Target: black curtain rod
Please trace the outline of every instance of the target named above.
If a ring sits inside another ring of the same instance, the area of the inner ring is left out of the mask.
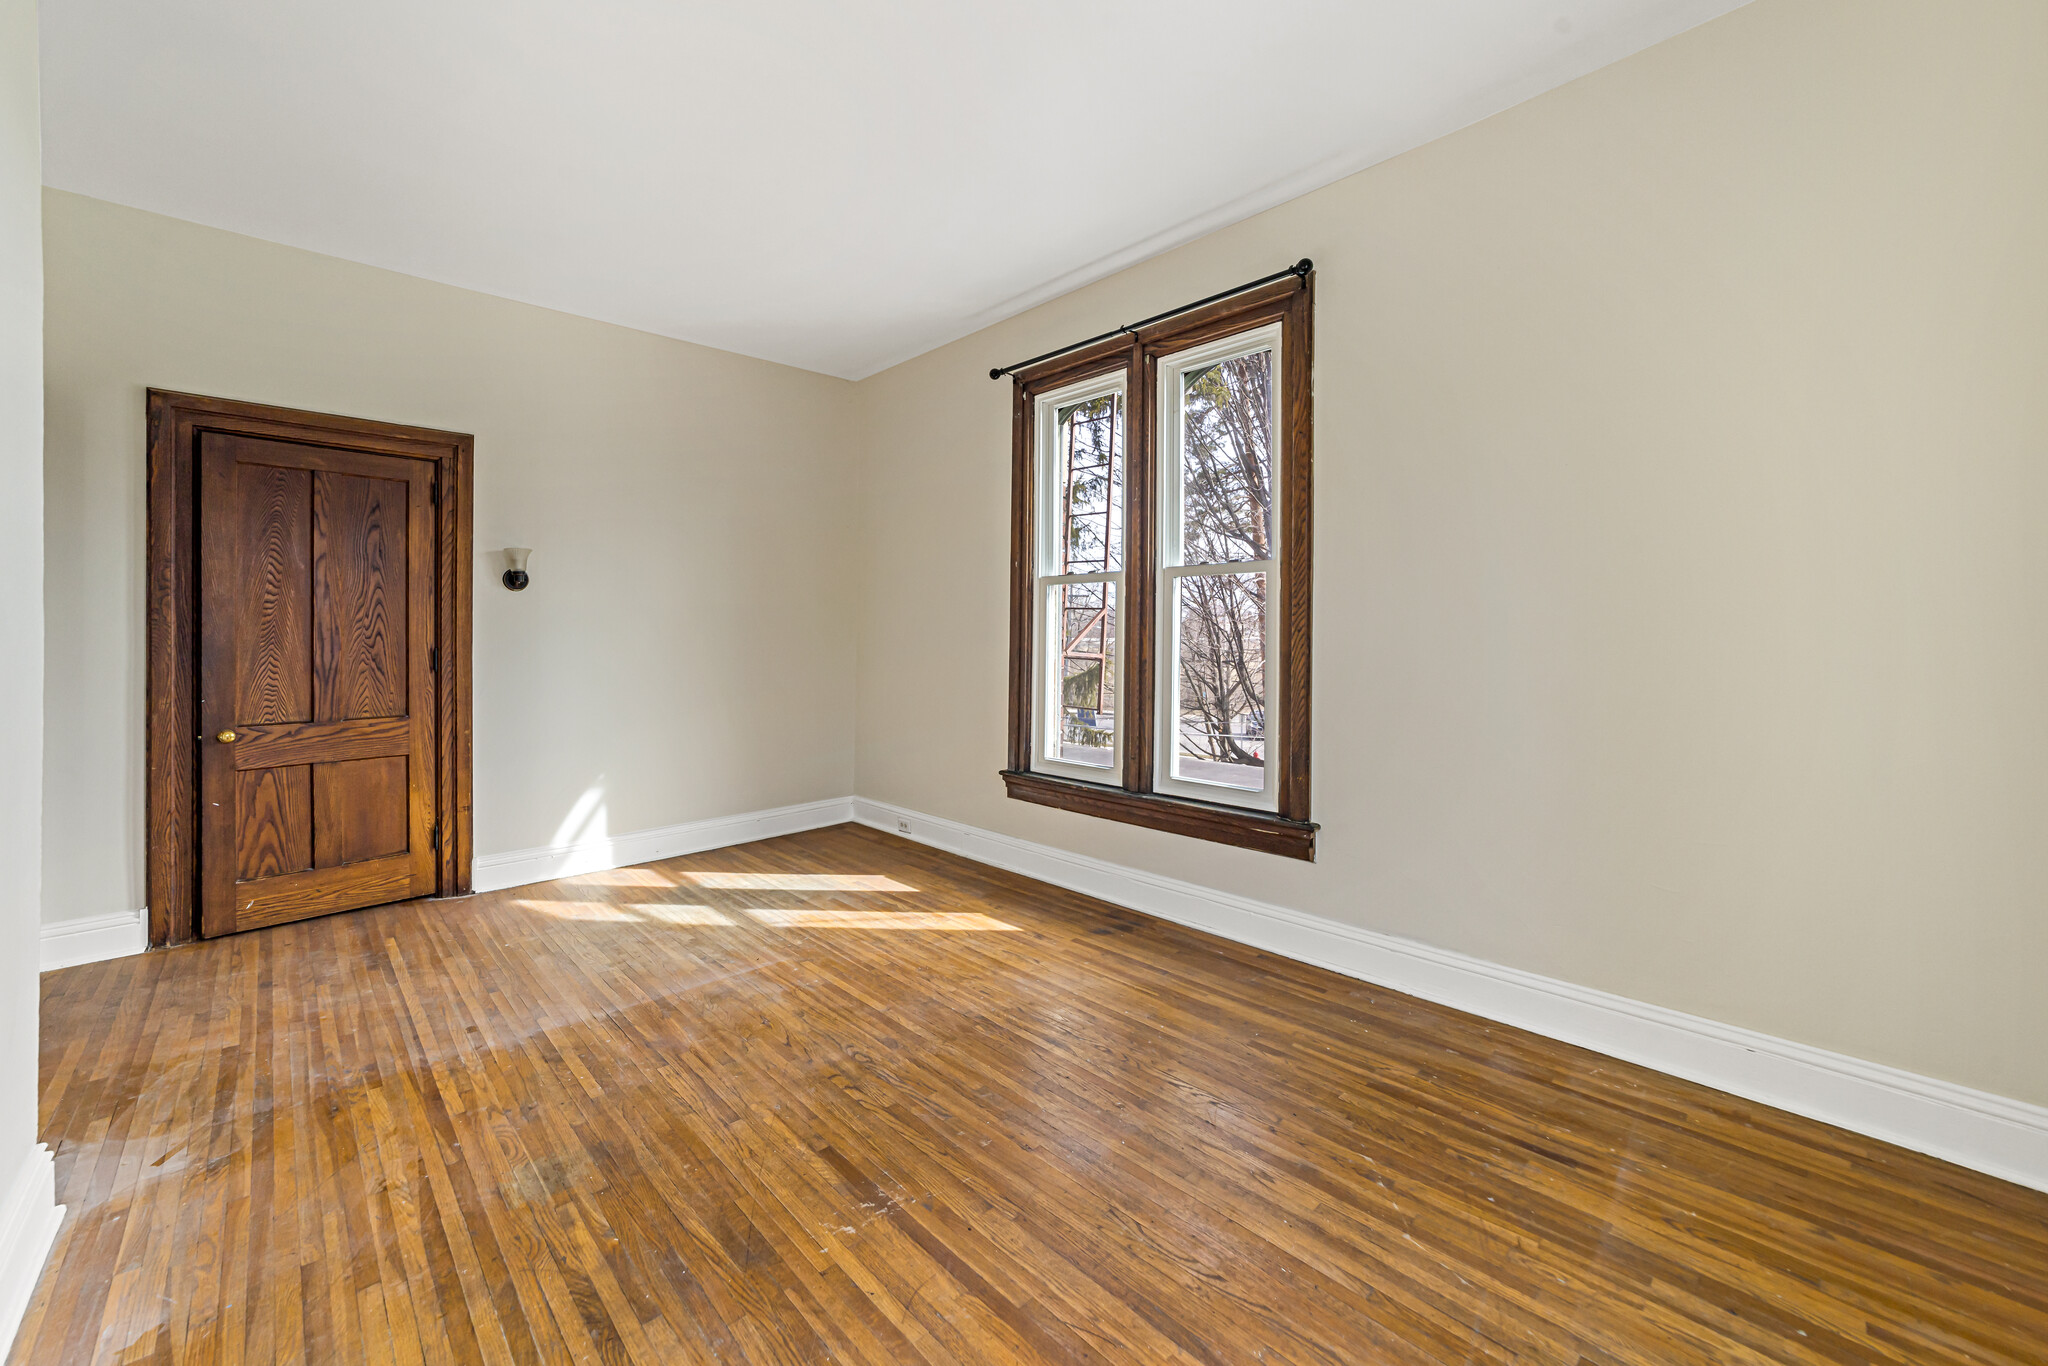
[[[1150,325],[1290,276],[1305,279],[1313,268],[1313,261],[1305,257],[1291,267],[1095,336],[1010,365],[991,369],[990,378],[994,380],[1060,356],[1124,334],[1133,334]]]

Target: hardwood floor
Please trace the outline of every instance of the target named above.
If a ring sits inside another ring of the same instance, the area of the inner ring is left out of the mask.
[[[369,910],[43,975],[42,1124],[70,1215],[18,1339],[13,1362],[887,1363],[2041,1363],[2048,1360],[2048,1196],[850,826],[476,898]]]

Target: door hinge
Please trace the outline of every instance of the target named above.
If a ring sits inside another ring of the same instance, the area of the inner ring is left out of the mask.
[[[438,506],[439,502],[439,488],[438,481],[430,482],[430,501],[434,506]]]
[[[437,645],[430,645],[429,656],[429,664],[430,672],[438,673],[438,649]]]
[[[441,837],[440,825],[438,821],[430,830],[430,846],[437,853],[439,852]]]

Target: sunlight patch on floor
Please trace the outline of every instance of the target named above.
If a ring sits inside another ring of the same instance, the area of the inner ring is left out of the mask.
[[[1018,927],[980,913],[900,912],[856,910],[817,909],[746,908],[740,913],[762,924],[776,928],[815,928],[978,932],[1018,932]]]
[[[731,926],[741,923],[708,906],[666,903],[631,903],[628,908],[641,914],[641,918],[684,926]]]
[[[741,923],[718,911],[703,905],[664,903],[620,903],[597,901],[523,899],[512,902],[521,908],[537,911],[557,919],[578,921],[640,923],[655,921],[684,926],[734,926]]]
[[[671,878],[655,869],[642,867],[628,867],[585,874],[562,880],[567,883],[581,883],[599,886],[667,887],[676,885]]]
[[[516,906],[541,912],[555,919],[585,921],[637,922],[645,917],[632,913],[627,907],[607,902],[524,899],[512,902]]]
[[[1019,927],[980,912],[938,912],[819,908],[741,908],[728,913],[704,905],[651,902],[620,903],[603,901],[520,899],[511,904],[561,920],[586,922],[661,923],[689,927],[732,927],[749,925],[774,929],[832,929],[958,932],[1019,932]]]
[[[749,890],[914,892],[919,890],[883,875],[717,872],[689,872],[679,873],[680,877],[697,886],[714,889]]]

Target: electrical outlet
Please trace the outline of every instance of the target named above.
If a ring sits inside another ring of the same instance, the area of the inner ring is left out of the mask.
[[[911,832],[910,822],[906,820],[899,820],[897,823],[897,829],[899,833],[907,835]]]

